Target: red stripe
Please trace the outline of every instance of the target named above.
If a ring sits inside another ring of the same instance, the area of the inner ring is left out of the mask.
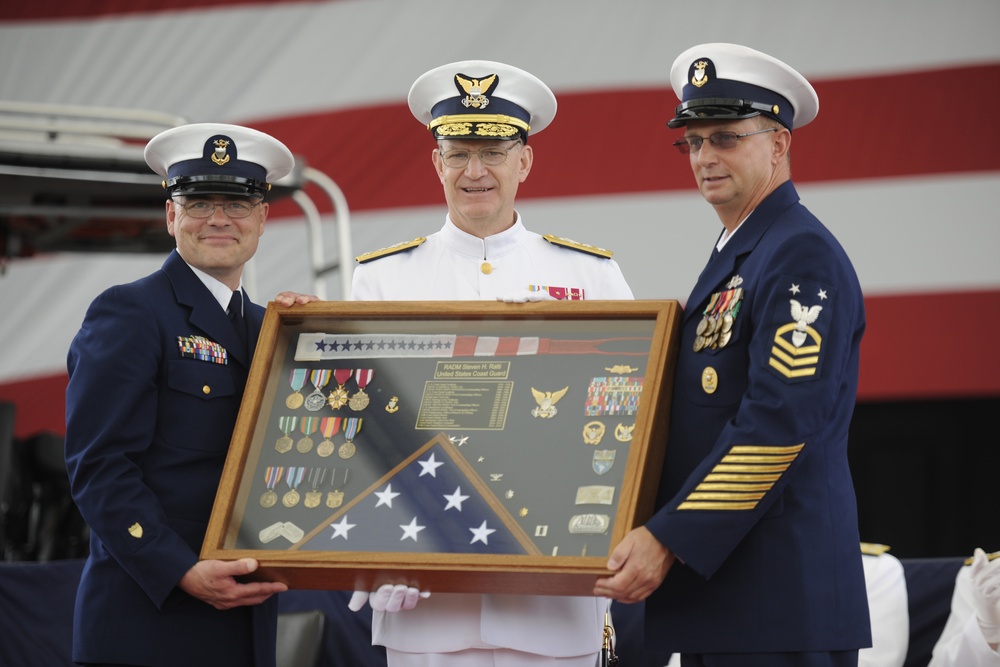
[[[976,108],[1000,108],[1000,86],[988,84],[1000,80],[1000,62],[982,65],[902,74],[822,81],[815,84],[822,103],[818,120],[796,132],[792,174],[798,183],[1000,170],[1000,133],[984,132],[958,139],[935,114],[935,109],[960,104],[974,93]],[[559,111],[554,125],[530,140],[537,153],[530,177],[518,190],[521,197],[565,197],[694,189],[689,164],[670,144],[681,134],[664,126],[677,99],[665,88],[559,94]],[[429,157],[435,143],[413,118],[405,104],[401,103],[248,123],[280,138],[296,153],[307,157],[309,164],[333,178],[344,192],[352,211],[443,204],[443,197]],[[322,208],[329,205],[321,192],[308,191]],[[275,215],[299,215],[290,202],[287,210],[277,209]]]
[[[461,336],[456,336],[452,354],[452,358],[467,357],[474,356],[479,337],[477,336]]]
[[[495,354],[495,356],[517,356],[520,345],[521,339],[520,337],[500,337],[498,343]]]
[[[868,297],[866,303],[868,325],[861,349],[861,374],[858,396],[860,401],[942,399],[951,398],[1000,397],[1000,357],[990,339],[992,332],[1000,331],[1000,290],[991,291]],[[22,438],[45,431],[64,434],[66,374],[58,374],[0,385],[0,400],[14,403],[16,407],[15,436]],[[454,356],[473,356],[477,336],[458,336]]]
[[[1000,396],[1000,356],[991,335],[1000,329],[1000,290],[994,291],[904,295],[865,298],[868,325],[861,347],[861,371],[859,394],[860,400],[886,400]]]
[[[0,4],[0,21],[35,21],[97,18],[119,15],[203,10],[215,7],[269,5],[284,3],[293,3],[301,4],[311,0],[33,0],[29,2],[8,1]]]

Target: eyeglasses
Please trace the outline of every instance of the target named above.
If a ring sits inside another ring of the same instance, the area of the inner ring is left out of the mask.
[[[488,166],[497,166],[504,163],[507,159],[509,152],[515,148],[522,145],[519,142],[507,148],[500,146],[488,146],[477,151],[473,151],[458,149],[440,152],[441,160],[448,168],[462,168],[467,165],[473,154],[477,154],[481,163]]]
[[[711,134],[707,139],[713,147],[724,150],[732,149],[736,147],[739,139],[749,136],[768,132],[777,131],[778,128],[768,128],[761,130],[739,134],[732,132],[719,132]],[[681,154],[686,155],[699,152],[706,138],[698,136],[688,136],[674,142],[673,144]]]
[[[196,200],[186,202],[181,205],[187,215],[192,218],[201,219],[212,217],[217,207],[221,207],[224,214],[228,217],[234,219],[240,219],[248,217],[251,213],[254,207],[258,206],[261,202],[251,203],[240,200],[233,200],[221,202],[215,202],[204,200]]]

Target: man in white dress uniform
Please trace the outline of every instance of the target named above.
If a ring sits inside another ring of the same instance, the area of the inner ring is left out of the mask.
[[[518,302],[548,299],[583,300],[632,299],[632,293],[610,251],[569,240],[528,231],[514,206],[518,185],[528,177],[534,158],[527,138],[549,125],[556,112],[556,97],[542,81],[518,68],[491,61],[462,61],[435,68],[415,80],[408,97],[410,109],[438,142],[430,157],[442,184],[449,214],[437,233],[359,256],[353,280],[353,300],[495,300]],[[455,594],[435,593],[424,600],[413,588],[385,586],[373,595],[373,644],[386,646],[390,667],[556,665],[563,667],[594,667],[600,652],[607,599],[594,597]],[[368,594],[359,591],[352,601],[352,608],[360,608]]]

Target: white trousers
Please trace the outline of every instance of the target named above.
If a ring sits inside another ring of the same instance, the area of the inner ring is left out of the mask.
[[[387,649],[387,667],[597,667],[599,655],[556,658],[497,648],[499,649],[470,649],[446,653],[409,653]]]

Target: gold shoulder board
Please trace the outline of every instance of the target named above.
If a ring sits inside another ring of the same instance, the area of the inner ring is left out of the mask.
[[[990,553],[986,555],[989,562],[1000,558],[1000,551],[996,552]],[[964,565],[968,566],[974,562],[974,557],[969,557],[964,560]]]
[[[549,234],[547,234],[542,237],[550,243],[582,252],[592,255],[609,259],[613,256],[613,252],[609,250]]]
[[[879,556],[889,551],[890,547],[886,545],[874,543],[862,542],[861,541],[860,546],[862,554],[867,555]]]
[[[383,257],[391,255],[414,248],[427,241],[425,237],[418,237],[416,239],[376,250],[360,255],[355,258],[358,263],[361,264]]]

